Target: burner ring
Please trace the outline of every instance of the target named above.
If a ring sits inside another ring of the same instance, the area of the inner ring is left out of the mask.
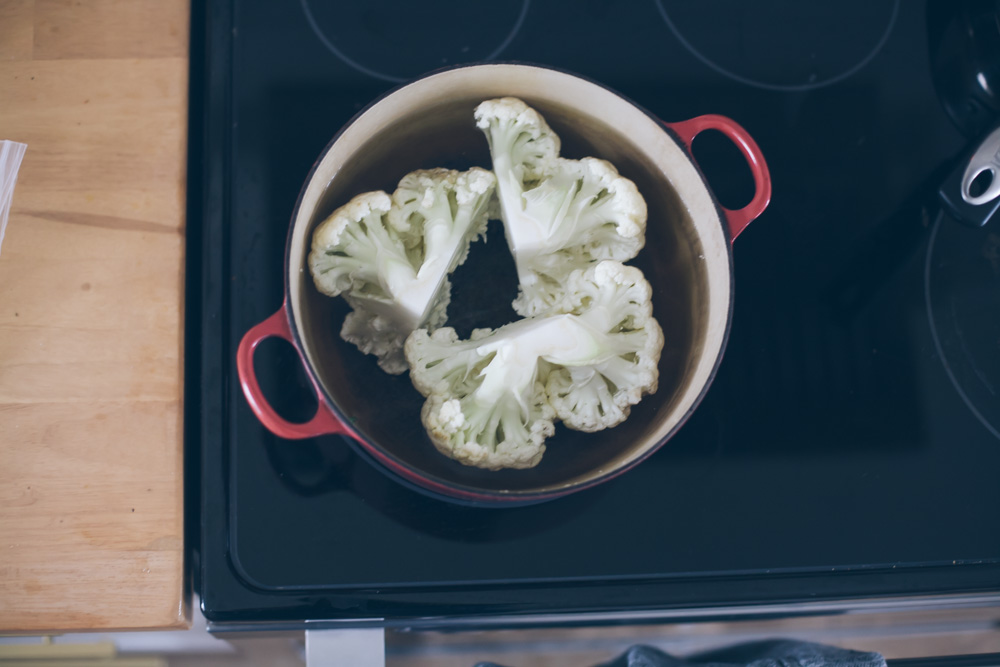
[[[371,77],[394,83],[403,83],[413,80],[413,76],[400,76],[382,71],[365,65],[348,55],[329,38],[309,6],[311,0],[300,0],[303,13],[312,30],[324,46],[341,60],[356,70]],[[530,5],[530,0],[522,0],[522,5],[519,13],[511,29],[496,48],[478,61],[491,61],[501,54],[511,43],[522,27]]]
[[[931,282],[934,252],[938,238],[939,229],[944,222],[944,214],[942,210],[935,218],[928,245],[924,268],[924,295],[930,331],[935,350],[948,377],[959,396],[971,412],[988,431],[995,437],[1000,439],[1000,431],[979,408],[976,403],[963,386],[956,374],[943,343],[935,320]],[[950,224],[959,225],[954,221],[946,221]]]
[[[834,84],[850,77],[868,65],[881,50],[887,41],[896,23],[900,7],[900,0],[893,0],[892,10],[885,29],[873,48],[856,64],[838,73],[819,80],[798,84],[784,84],[761,81],[739,74],[719,64],[704,54],[684,36],[665,8],[663,0],[654,0],[662,18],[679,42],[702,63],[716,72],[745,85],[773,91],[788,92],[802,92]]]

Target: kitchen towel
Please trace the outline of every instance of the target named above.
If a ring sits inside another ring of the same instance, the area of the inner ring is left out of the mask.
[[[644,646],[634,646],[616,659],[596,667],[886,667],[886,662],[879,653],[860,652],[807,642],[784,640],[770,640],[741,644],[683,658],[677,658],[652,647]],[[475,667],[502,667],[491,663],[480,663]]]
[[[0,247],[1,249],[8,220],[16,180],[23,156],[27,147],[26,144],[5,140],[0,142]]]

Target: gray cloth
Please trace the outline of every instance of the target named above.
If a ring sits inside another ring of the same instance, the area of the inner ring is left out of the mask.
[[[783,640],[771,640],[737,645],[681,659],[647,646],[635,646],[613,661],[596,667],[885,667],[886,663],[883,657],[877,653],[858,652],[813,643]],[[491,663],[480,663],[475,667],[502,667]]]

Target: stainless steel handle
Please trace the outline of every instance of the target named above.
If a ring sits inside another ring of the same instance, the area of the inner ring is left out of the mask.
[[[961,195],[964,201],[972,205],[982,205],[1000,196],[1000,127],[991,132],[973,154],[964,172],[961,185]],[[972,190],[973,182],[985,172],[989,172],[989,183],[981,193],[973,195]]]
[[[384,628],[375,628],[306,630],[305,636],[306,667],[385,667],[385,643]]]

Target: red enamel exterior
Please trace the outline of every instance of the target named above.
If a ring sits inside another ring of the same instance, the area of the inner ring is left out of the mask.
[[[770,173],[759,146],[744,128],[730,118],[719,115],[703,115],[684,121],[672,123],[664,123],[679,137],[690,155],[693,139],[704,130],[717,130],[733,142],[744,156],[751,171],[755,185],[755,194],[749,203],[741,209],[733,210],[721,207],[729,226],[731,239],[735,239],[745,228],[765,210],[771,200],[772,188]]]
[[[253,359],[257,346],[263,341],[272,337],[281,338],[294,345],[286,302],[279,310],[262,322],[251,328],[242,338],[237,351],[237,370],[243,392],[253,412],[263,425],[276,436],[286,439],[300,439],[330,434],[343,434],[358,438],[334,413],[326,402],[313,374],[309,372],[309,377],[318,398],[318,407],[315,415],[309,421],[302,423],[289,422],[280,416],[266,400],[257,380]],[[304,367],[309,368],[300,349],[296,347]]]

